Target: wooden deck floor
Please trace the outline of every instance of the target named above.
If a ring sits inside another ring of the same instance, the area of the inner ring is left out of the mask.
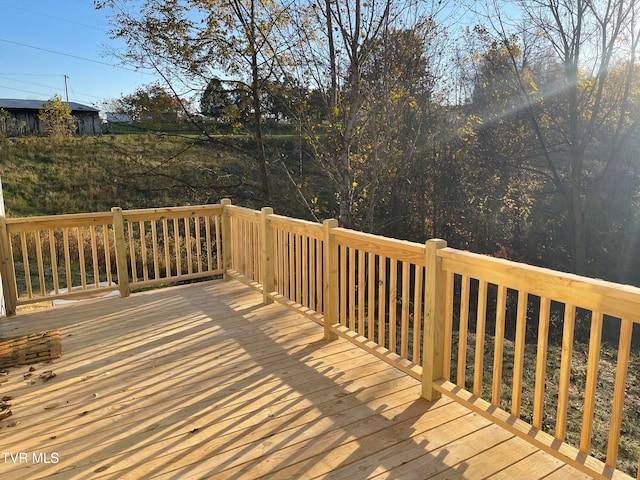
[[[180,479],[211,478],[247,479],[262,478],[296,479],[327,478],[356,480],[366,478],[422,479],[433,478],[588,478],[447,398],[431,403],[419,398],[420,387],[416,381],[344,340],[325,342],[319,326],[279,305],[262,306],[261,295],[234,281],[205,283],[139,293],[125,299],[94,300],[26,314],[0,321],[0,334],[6,337],[57,328],[62,332],[62,357],[37,369],[30,378],[24,379],[29,367],[12,367],[0,384],[1,396],[10,396],[12,416],[0,422],[0,478],[23,479],[48,478]],[[48,369],[57,375],[45,383],[37,376]]]

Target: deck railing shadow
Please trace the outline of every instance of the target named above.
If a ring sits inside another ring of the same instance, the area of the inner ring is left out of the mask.
[[[111,213],[24,219],[0,219],[0,264],[8,313],[14,313],[17,304],[118,289],[123,297],[133,289],[222,275],[242,281],[262,293],[264,303],[278,302],[323,325],[326,341],[341,336],[423,382],[421,396],[433,400],[443,393],[572,466],[601,479],[617,475],[623,418],[637,414],[625,399],[636,386],[629,381],[633,331],[640,319],[640,289],[456,250],[438,238],[417,244],[339,228],[335,219],[319,224],[278,216],[269,208],[256,211],[234,206],[226,199],[220,205],[124,212],[114,208]],[[616,370],[610,391],[600,382],[604,324],[617,321],[617,347],[611,355]],[[576,348],[576,328],[589,331],[584,380],[577,394],[573,374],[577,358],[584,358]],[[550,323],[562,325],[560,359],[549,358]],[[604,421],[608,432],[603,452],[594,450],[594,429]],[[640,455],[639,440],[623,439],[636,458]],[[601,420],[597,403],[607,401],[608,418]],[[527,331],[535,330],[535,353],[531,353]],[[526,376],[527,360],[533,354],[534,376]],[[576,408],[583,410],[578,426],[572,411]],[[511,341],[514,353],[505,354],[507,342]],[[638,468],[627,468],[626,472],[637,476]]]
[[[319,328],[311,322],[300,325],[300,317],[292,314],[290,320],[284,320],[281,306],[264,306],[257,297],[252,304],[236,304],[233,295],[215,296],[216,283],[207,283],[199,289],[175,289],[159,301],[153,300],[157,290],[127,299],[125,307],[114,307],[114,312],[105,316],[102,302],[65,306],[65,318],[55,317],[58,328],[72,334],[67,343],[69,352],[56,366],[57,382],[40,385],[38,395],[45,396],[48,390],[65,391],[63,405],[38,414],[38,424],[23,432],[31,438],[42,438],[41,444],[61,453],[59,465],[33,465],[29,474],[50,473],[86,476],[101,474],[125,479],[139,474],[143,464],[146,477],[161,474],[169,478],[198,478],[223,473],[226,478],[254,478],[262,472],[286,478],[303,478],[328,467],[339,473],[376,451],[402,442],[404,451],[413,447],[423,469],[427,464],[434,474],[443,471],[458,473],[466,468],[463,458],[453,461],[448,457],[447,436],[433,434],[433,456],[424,453],[425,443],[412,440],[413,426],[421,416],[442,406],[418,398],[419,388],[401,372],[391,367],[385,370],[367,368],[367,354],[354,352],[348,365],[334,363],[334,356],[344,351],[346,346],[318,339]],[[460,418],[437,416],[421,427],[421,435],[454,421],[470,431],[477,430],[467,413]],[[360,475],[403,467],[392,458],[359,468]],[[98,394],[95,398],[74,398],[74,386],[90,383]],[[102,337],[94,344],[92,332],[82,328],[91,322],[112,324],[111,330],[102,326]],[[4,449],[19,448],[24,439],[20,431],[8,438]],[[49,314],[45,310],[28,315],[28,323],[43,325]],[[376,376],[376,387],[362,388],[358,383],[366,376]],[[172,359],[181,358],[180,370],[169,371],[162,368]],[[364,445],[353,439],[355,428],[361,436],[370,435]],[[125,363],[137,365],[135,369],[118,370]],[[147,453],[143,447],[153,443],[156,447]],[[403,394],[408,398],[403,403],[396,400]],[[279,330],[268,327],[277,321]],[[494,443],[485,443],[481,448],[490,448]],[[90,369],[84,362],[91,358]],[[184,326],[184,317],[192,319]],[[86,408],[84,416],[76,413]]]

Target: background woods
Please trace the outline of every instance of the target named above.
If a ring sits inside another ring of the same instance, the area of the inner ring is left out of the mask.
[[[119,54],[128,64],[151,66],[167,81],[165,85],[150,85],[120,99],[118,109],[136,118],[141,137],[110,136],[94,139],[75,138],[52,149],[45,139],[26,138],[4,143],[0,152],[9,208],[15,214],[65,213],[106,208],[213,202],[225,196],[252,208],[269,204],[282,214],[316,220],[336,216],[343,226],[421,242],[430,237],[444,237],[451,246],[640,286],[640,259],[636,253],[640,234],[638,146],[638,7],[631,0],[534,0],[476,5],[477,14],[462,16],[452,3],[339,0],[285,3],[270,0],[100,1],[97,2],[111,17],[114,37],[125,39],[128,47]]]

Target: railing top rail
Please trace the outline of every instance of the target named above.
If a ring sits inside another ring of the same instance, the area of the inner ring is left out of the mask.
[[[234,205],[225,205],[224,208],[227,211],[233,216],[235,216],[239,218],[243,218],[250,221],[259,222],[261,217],[261,213],[260,211],[238,206]]]
[[[222,205],[218,204],[210,205],[185,206],[177,207],[169,207],[149,209],[141,209],[127,210],[123,211],[123,216],[125,221],[164,220],[162,219],[190,217],[206,215],[217,215],[222,213],[223,209]]]
[[[549,269],[449,248],[439,249],[437,255],[443,259],[442,269],[449,271],[528,293],[583,308],[613,316],[632,320],[636,323],[640,323],[640,288],[605,281],[557,271]]]
[[[408,261],[419,266],[425,266],[425,245],[408,241],[393,239],[378,235],[337,227],[331,230],[338,244],[381,255],[403,261]]]
[[[96,225],[106,225],[111,223],[113,215],[109,212],[99,212],[95,213],[85,213],[61,215],[38,216],[32,217],[9,218],[5,219],[10,232],[16,232],[64,228],[78,227]]]
[[[294,219],[285,216],[275,215],[269,215],[269,220],[272,228],[287,230],[293,233],[300,234],[312,238],[319,239],[323,239],[323,228],[322,224],[304,220]]]

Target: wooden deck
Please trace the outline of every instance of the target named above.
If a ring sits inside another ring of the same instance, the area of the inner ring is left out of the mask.
[[[0,395],[10,397],[12,416],[0,422],[0,478],[23,479],[48,478],[181,479],[206,478],[356,479],[371,478],[421,479],[434,478],[589,478],[450,400],[428,402],[419,398],[420,385],[413,379],[344,340],[324,342],[320,326],[279,305],[261,305],[262,295],[236,281],[203,283],[134,294],[131,298],[92,300],[2,319],[0,334],[7,337],[51,329],[61,329],[62,357],[49,364],[37,364],[30,378],[23,378],[29,367],[13,367],[0,380]],[[38,375],[50,369],[56,376],[44,383]]]

